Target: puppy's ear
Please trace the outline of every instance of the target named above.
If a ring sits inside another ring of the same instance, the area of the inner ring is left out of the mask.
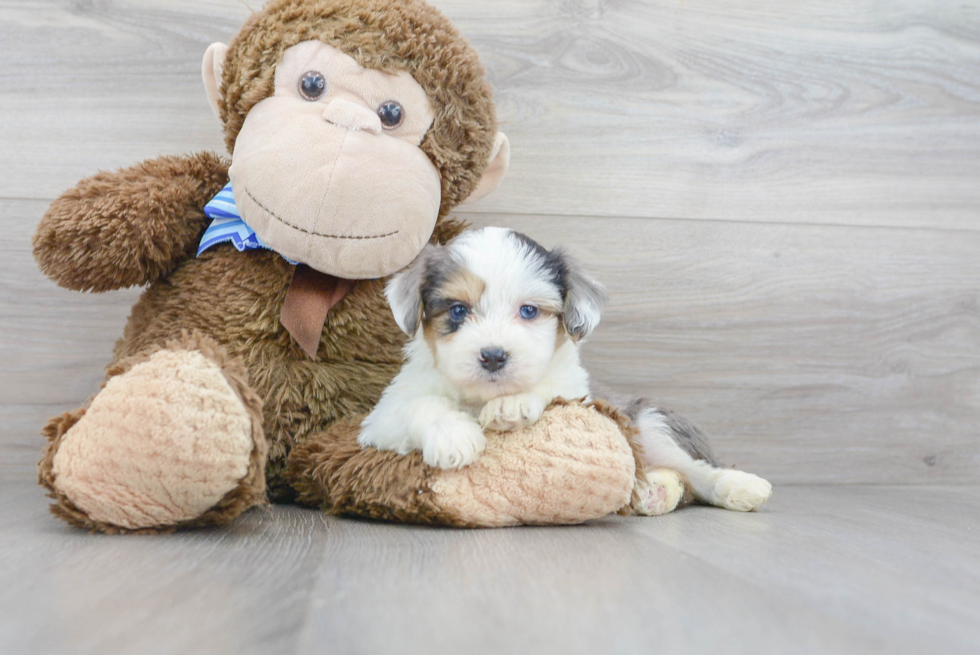
[[[421,322],[423,305],[421,292],[428,268],[428,263],[440,247],[428,243],[410,265],[392,277],[386,285],[385,294],[397,324],[401,330],[411,337],[415,334]]]
[[[565,256],[565,262],[567,273],[566,281],[567,287],[564,316],[565,329],[574,340],[582,339],[590,335],[599,324],[602,312],[608,298],[605,288],[581,268],[578,263]]]

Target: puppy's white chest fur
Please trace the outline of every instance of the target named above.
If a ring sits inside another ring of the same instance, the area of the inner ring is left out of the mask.
[[[362,446],[395,451],[403,454],[421,449],[425,463],[441,468],[455,468],[467,465],[476,459],[485,447],[484,429],[505,431],[521,428],[535,423],[553,398],[578,399],[588,395],[588,374],[578,363],[578,353],[575,344],[569,341],[556,352],[554,364],[538,384],[526,391],[492,397],[487,400],[463,394],[437,369],[429,347],[422,338],[417,338],[407,348],[408,361],[384,393],[377,406],[363,422],[358,440]]]
[[[359,444],[405,453],[421,448],[425,463],[444,468],[463,466],[473,461],[485,447],[484,429],[514,430],[534,423],[554,398],[578,399],[589,394],[588,374],[579,362],[578,341],[597,325],[605,297],[602,287],[580,272],[561,251],[548,251],[524,236],[502,228],[485,228],[460,235],[445,247],[429,246],[410,267],[392,279],[385,291],[400,326],[413,337],[406,349],[406,363],[360,428]]]

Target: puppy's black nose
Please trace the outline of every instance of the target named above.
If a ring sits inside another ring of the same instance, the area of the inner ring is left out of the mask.
[[[502,348],[496,347],[482,349],[480,361],[482,367],[489,372],[494,372],[503,368],[507,360],[507,354]]]

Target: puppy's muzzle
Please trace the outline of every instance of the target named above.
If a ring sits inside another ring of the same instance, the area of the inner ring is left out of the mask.
[[[508,358],[508,354],[501,348],[497,347],[483,348],[480,353],[480,363],[482,367],[489,372],[496,372],[504,367]]]

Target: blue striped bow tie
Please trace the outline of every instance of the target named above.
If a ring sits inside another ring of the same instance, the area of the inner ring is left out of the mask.
[[[261,249],[274,250],[259,238],[257,234],[243,221],[237,208],[230,181],[219,193],[204,206],[203,210],[206,216],[213,220],[204,233],[197,252],[197,257],[208,249],[220,243],[231,242],[238,251]],[[299,263],[283,256],[291,264],[295,265]]]

